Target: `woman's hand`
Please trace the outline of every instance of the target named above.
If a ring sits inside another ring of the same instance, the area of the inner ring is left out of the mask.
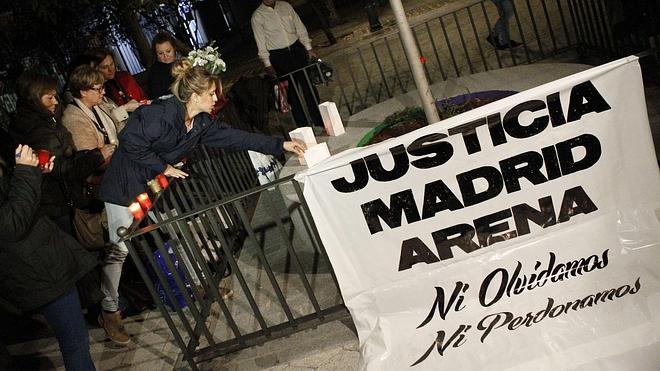
[[[100,150],[104,158],[104,160],[108,160],[112,155],[115,151],[117,146],[113,144],[107,144],[100,148]]]
[[[51,156],[49,160],[44,166],[42,170],[42,173],[47,174],[47,173],[51,173],[54,167],[54,163],[55,159],[56,156]]]
[[[176,168],[169,164],[167,164],[167,166],[164,172],[164,175],[175,178],[181,178],[181,179],[185,178],[189,175],[188,174],[179,169]]]
[[[283,147],[285,151],[291,152],[295,154],[299,157],[303,156],[306,148],[304,143],[297,140],[294,140],[290,141],[286,141],[283,143]]]
[[[127,112],[132,112],[136,110],[141,104],[137,101],[134,99],[132,99],[125,104],[120,107],[124,108]]]
[[[16,165],[24,165],[36,167],[39,163],[38,157],[36,153],[27,145],[23,145],[19,144],[15,151],[15,159]],[[51,167],[52,170],[52,164]]]

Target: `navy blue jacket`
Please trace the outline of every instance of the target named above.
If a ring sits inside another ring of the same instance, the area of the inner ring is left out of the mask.
[[[186,106],[175,97],[166,99],[157,100],[148,105],[142,106],[131,115],[119,138],[120,145],[114,154],[106,170],[100,192],[100,197],[104,201],[120,205],[127,206],[134,201],[137,195],[147,191],[147,182],[166,169],[166,164],[177,164],[199,144],[231,150],[252,150],[266,154],[279,155],[283,152],[283,140],[258,134],[243,131],[213,121],[207,113],[198,114],[194,119],[193,127],[187,134],[184,122]]]

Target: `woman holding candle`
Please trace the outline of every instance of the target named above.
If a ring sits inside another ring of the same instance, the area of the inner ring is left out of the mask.
[[[175,62],[172,70],[175,80],[171,87],[174,97],[155,101],[151,105],[142,107],[131,116],[126,127],[120,136],[121,145],[108,166],[101,189],[101,197],[106,203],[110,237],[113,252],[104,263],[105,283],[103,290],[107,297],[103,300],[104,318],[112,319],[114,329],[121,329],[121,339],[128,342],[129,337],[121,325],[121,318],[117,310],[117,290],[123,262],[128,252],[124,243],[119,243],[118,228],[131,226],[133,219],[128,207],[140,193],[147,192],[147,183],[161,173],[169,177],[185,178],[188,174],[172,165],[178,163],[199,144],[236,150],[253,150],[268,154],[279,155],[286,150],[302,156],[304,146],[296,142],[285,142],[280,139],[246,132],[213,122],[209,115],[217,99],[215,86],[220,84],[216,77],[202,67],[193,67],[189,60],[183,59]]]
[[[10,134],[14,142],[27,144],[39,152],[40,161],[47,162],[49,156],[56,156],[53,172],[45,175],[42,183],[42,196],[40,202],[40,211],[49,217],[63,230],[68,233],[73,234],[71,223],[72,212],[69,191],[73,184],[79,184],[109,157],[113,149],[108,147],[95,148],[91,151],[74,155],[73,145],[70,134],[63,126],[60,121],[61,112],[58,108],[58,101],[56,95],[56,81],[52,77],[34,72],[24,72],[17,81],[18,100],[16,114],[10,128]]]
[[[82,370],[87,371],[95,369],[89,350],[89,338],[85,320],[81,312],[79,298],[74,284],[97,264],[96,259],[86,251],[70,236],[62,231],[49,219],[39,212],[43,177],[39,169],[37,157],[29,146],[19,144],[14,157],[16,167],[4,168],[5,161],[0,157],[0,259],[3,265],[0,271],[0,307],[3,311],[16,314],[26,314],[41,313],[54,331],[58,341],[66,370]],[[46,172],[54,170],[51,162],[44,167]]]

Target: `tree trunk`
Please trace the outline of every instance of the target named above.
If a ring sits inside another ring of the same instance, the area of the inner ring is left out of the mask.
[[[145,68],[148,68],[153,62],[153,54],[151,48],[150,43],[146,38],[139,23],[136,12],[123,12],[122,16],[124,20],[127,32],[129,36],[134,42],[138,53],[138,57]]]

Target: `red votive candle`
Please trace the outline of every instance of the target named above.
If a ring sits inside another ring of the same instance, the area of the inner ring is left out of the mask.
[[[141,194],[137,196],[137,200],[141,207],[144,212],[148,211],[152,206],[152,203],[147,193],[141,193]]]
[[[39,166],[41,169],[45,168],[45,167],[48,162],[50,158],[50,154],[48,150],[42,149],[41,149],[37,151]]]
[[[156,179],[162,188],[165,189],[169,186],[169,182],[167,178],[163,173],[160,174],[156,176]]]
[[[133,202],[129,207],[129,209],[135,219],[138,220],[142,219],[145,215],[139,202]]]

